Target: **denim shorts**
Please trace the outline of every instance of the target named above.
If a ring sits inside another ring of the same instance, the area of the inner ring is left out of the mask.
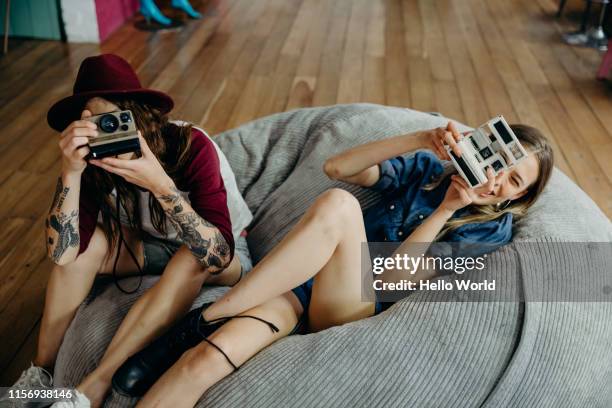
[[[312,294],[312,289],[314,278],[312,278],[307,281],[299,286],[293,289],[292,291],[296,296],[300,302],[302,306],[304,311],[302,317],[303,321],[302,324],[304,325],[307,320],[307,313],[311,298]],[[393,303],[391,302],[375,302],[375,314],[379,314],[389,308]]]
[[[162,239],[143,232],[142,242],[143,241],[144,262],[143,273],[147,275],[158,275],[162,274],[168,262],[180,247],[182,243],[175,241]],[[234,254],[239,259],[241,266],[241,277],[252,269],[252,262],[245,236],[241,236],[235,240],[235,249]]]

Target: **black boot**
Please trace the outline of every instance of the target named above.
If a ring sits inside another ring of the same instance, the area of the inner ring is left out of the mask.
[[[225,323],[227,319],[217,321],[207,324],[202,317],[202,312],[212,303],[208,303],[191,311],[180,321],[164,334],[141,351],[132,356],[117,370],[112,379],[113,388],[121,394],[133,397],[140,397],[177,361],[184,352],[197,345]]]
[[[273,333],[279,332],[278,328],[273,324],[255,316],[241,315],[221,318],[208,322],[204,320],[201,313],[213,303],[207,303],[191,311],[187,315],[168,331],[141,351],[132,356],[117,370],[112,379],[113,389],[123,395],[131,397],[142,397],[152,386],[181,356],[184,352],[204,341],[219,351],[233,368],[238,368],[230,359],[223,350],[206,338],[230,319],[239,318],[249,318],[257,320],[268,325]]]

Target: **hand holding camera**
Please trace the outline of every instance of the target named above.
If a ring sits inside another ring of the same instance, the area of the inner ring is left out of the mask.
[[[99,167],[107,171],[122,177],[128,182],[150,191],[156,196],[167,193],[174,186],[174,182],[167,174],[157,159],[155,155],[150,149],[139,131],[137,131],[137,137],[141,153],[141,157],[134,159],[123,159],[110,157],[106,157],[100,160],[91,158],[90,163]]]
[[[71,173],[76,173],[80,174],[86,168],[87,164],[85,158],[90,152],[88,145],[90,139],[98,136],[97,125],[86,119],[92,116],[91,111],[84,110],[81,116],[81,120],[73,121],[61,134],[59,144],[60,149],[62,153],[62,167],[64,172]]]
[[[86,167],[88,162],[114,174],[121,176],[127,181],[150,191],[161,194],[169,190],[174,184],[150,149],[140,133],[136,128],[131,111],[112,112],[94,116],[87,110],[83,110],[80,120],[72,122],[61,134],[59,145],[62,152],[63,171],[67,173],[81,174]],[[130,152],[141,154],[137,159],[114,158],[109,156],[116,156]]]
[[[426,131],[421,133],[422,143],[427,149],[432,151],[442,160],[451,160],[451,158],[446,150],[445,145],[449,146],[457,156],[461,156],[461,149],[458,143],[463,137],[458,131],[453,123],[449,121],[445,129],[442,127]]]
[[[487,180],[486,183],[478,187],[471,187],[460,175],[451,175],[451,182],[446,192],[444,199],[440,206],[448,211],[453,212],[472,204],[479,195],[488,193],[493,190],[496,180],[496,175],[492,168],[489,167],[486,171]],[[502,170],[499,174],[503,174]]]
[[[526,158],[528,154],[504,118],[500,115],[491,119],[472,131],[465,134],[461,139],[456,142],[462,154],[458,155],[455,147],[449,145],[445,147],[457,171],[469,187],[478,187],[488,182],[490,169],[495,176],[506,170],[510,169]]]

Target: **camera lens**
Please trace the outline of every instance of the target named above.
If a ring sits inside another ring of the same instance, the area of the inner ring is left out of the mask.
[[[99,121],[99,125],[102,130],[107,133],[112,133],[116,131],[119,125],[119,122],[115,116],[111,114],[107,114],[107,115],[102,116]]]
[[[124,124],[122,125],[121,126],[121,130],[123,131],[127,131],[129,129],[128,125]]]
[[[486,159],[492,156],[493,153],[492,152],[488,147],[483,148],[485,149],[480,150],[480,153],[483,159]]]
[[[120,119],[122,123],[124,123],[131,122],[131,118],[129,114],[130,113],[124,112],[120,114]]]

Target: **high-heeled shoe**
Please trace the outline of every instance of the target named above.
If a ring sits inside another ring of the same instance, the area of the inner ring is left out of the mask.
[[[185,12],[190,18],[195,19],[200,19],[202,16],[199,12],[195,11],[191,5],[188,0],[172,0],[171,5],[174,8],[179,9]]]
[[[145,18],[148,26],[150,23],[151,19],[163,26],[169,26],[172,24],[172,20],[165,16],[156,5],[153,0],[140,0],[140,12]]]

